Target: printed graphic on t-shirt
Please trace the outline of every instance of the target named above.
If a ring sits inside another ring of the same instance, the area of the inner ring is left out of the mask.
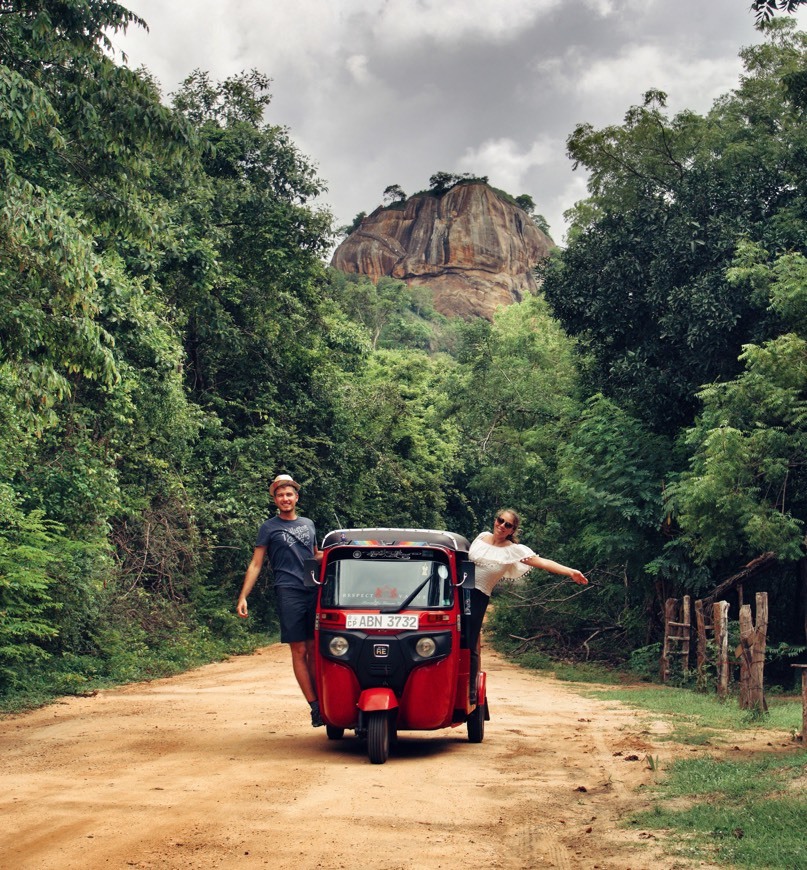
[[[311,549],[311,530],[305,523],[298,526],[284,528],[282,532],[285,543],[290,547],[295,543],[299,543],[308,549]]]

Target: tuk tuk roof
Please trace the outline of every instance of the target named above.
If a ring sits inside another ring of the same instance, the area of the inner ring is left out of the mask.
[[[326,534],[322,543],[322,549],[340,545],[368,546],[373,545],[382,546],[405,545],[437,545],[460,552],[467,552],[470,545],[465,537],[451,532],[426,529],[367,527],[363,528],[337,529]]]

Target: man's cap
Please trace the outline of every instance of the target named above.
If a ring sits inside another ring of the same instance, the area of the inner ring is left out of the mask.
[[[269,488],[270,495],[274,496],[276,488],[286,486],[290,486],[299,492],[300,486],[289,474],[279,474],[272,482]]]

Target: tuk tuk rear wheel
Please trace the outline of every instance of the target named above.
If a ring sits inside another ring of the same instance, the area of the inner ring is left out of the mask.
[[[345,729],[344,728],[328,725],[326,725],[326,735],[329,740],[339,740],[343,738]]]
[[[384,764],[389,756],[390,740],[390,723],[389,716],[384,710],[369,714],[367,724],[367,743],[369,760],[374,764]]]
[[[484,738],[486,711],[486,702],[482,704],[478,704],[468,717],[467,724],[468,740],[472,743],[481,743]]]

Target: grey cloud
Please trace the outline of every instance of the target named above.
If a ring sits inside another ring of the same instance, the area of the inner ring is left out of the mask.
[[[397,182],[409,193],[425,188],[434,171],[469,171],[468,154],[486,154],[492,183],[497,184],[493,143],[511,139],[512,146],[501,162],[503,177],[511,181],[518,174],[511,155],[529,155],[536,142],[557,142],[557,153],[542,162],[525,160],[520,193],[530,193],[559,241],[564,233],[562,214],[581,193],[580,181],[564,153],[563,142],[576,124],[585,121],[598,125],[620,123],[626,110],[651,86],[669,90],[671,108],[706,111],[716,95],[734,86],[740,66],[736,55],[742,46],[759,41],[747,0],[620,0],[573,3],[550,0],[466,0],[462,3],[445,0],[339,0],[299,0],[294,4],[201,0],[180,4],[164,4],[159,0],[141,0],[130,7],[149,22],[152,34],[132,34],[116,41],[128,50],[131,64],[148,66],[169,92],[194,68],[206,69],[217,79],[254,66],[273,78],[273,99],[266,121],[288,126],[299,148],[316,164],[329,189],[325,199],[340,224],[379,204],[384,187]]]

